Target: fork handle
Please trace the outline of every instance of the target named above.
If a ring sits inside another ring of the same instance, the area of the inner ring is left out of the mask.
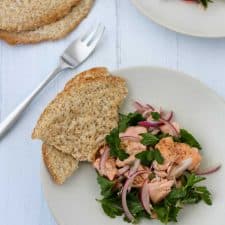
[[[0,139],[12,128],[15,123],[20,117],[24,111],[32,101],[49,82],[54,78],[55,78],[58,73],[62,72],[65,68],[61,66],[58,66],[46,79],[42,81],[34,91],[21,103],[0,123]]]

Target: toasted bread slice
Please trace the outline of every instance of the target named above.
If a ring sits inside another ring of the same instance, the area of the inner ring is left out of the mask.
[[[54,182],[58,184],[63,184],[66,180],[68,178],[73,174],[78,167],[79,161],[78,161],[70,155],[62,152],[58,150],[52,146],[46,144],[42,144],[42,153],[44,162],[49,172],[52,177]],[[91,77],[99,77],[108,76],[109,74],[110,73],[106,73],[105,69],[100,69],[100,68],[97,70],[93,70],[85,73],[85,72],[80,74],[80,75],[75,76],[70,82],[66,88],[69,88],[70,85],[74,85],[74,83],[84,81],[85,79],[89,79]]]
[[[32,31],[13,32],[3,31],[5,30],[0,30],[0,39],[4,40],[8,43],[13,45],[18,44],[26,44],[42,42],[42,41],[55,40],[62,38],[65,36],[77,27],[80,23],[88,14],[93,4],[93,0],[81,0],[81,2],[73,8],[71,12],[63,18],[53,23],[45,25]]]
[[[31,137],[41,139],[43,142],[53,146],[64,153],[71,154],[76,160],[83,161],[92,161],[93,158],[100,146],[104,144],[104,138],[113,128],[117,126],[118,118],[118,110],[120,106],[127,94],[126,82],[122,78],[114,76],[95,76],[95,74],[102,73],[108,74],[109,72],[104,68],[96,68],[83,72],[90,75],[88,78],[82,79],[82,73],[80,76],[80,82],[76,82],[72,80],[68,82],[64,89],[46,108],[39,119]]]
[[[72,157],[72,156],[65,153],[63,153],[52,146],[43,143],[42,148],[42,154],[44,162],[47,168],[55,183],[59,184],[63,184],[67,178],[71,176],[76,169],[78,168],[78,164],[79,162]]]
[[[0,30],[5,30],[13,32],[18,32],[22,31],[33,30],[41,26],[52,23],[62,18],[70,12],[72,7],[78,4],[81,0],[0,0]]]

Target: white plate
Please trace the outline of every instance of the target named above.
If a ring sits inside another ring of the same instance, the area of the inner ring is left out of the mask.
[[[195,4],[181,0],[132,0],[135,6],[145,15],[157,23],[170,29],[181,33],[194,36],[205,37],[225,37],[225,0],[214,0],[214,3],[210,4],[206,11],[205,9],[197,4]]]
[[[144,67],[131,68],[115,71],[114,74],[118,74],[126,79],[128,83],[129,95],[122,110],[127,112],[132,110],[131,104],[133,99],[138,100],[158,106],[162,106],[168,109],[173,109],[176,113],[176,120],[195,135],[203,147],[203,166],[207,167],[219,162],[225,162],[225,147],[224,143],[225,131],[225,105],[223,100],[197,80],[178,72],[160,68]],[[87,164],[81,165],[79,169],[64,185],[60,186],[53,183],[44,165],[42,163],[41,173],[44,193],[50,209],[59,225],[105,225],[103,224],[111,225],[126,224],[121,218],[113,219],[106,216],[98,203],[95,199],[99,197],[99,188],[97,184],[95,171]],[[224,224],[225,218],[225,193],[224,189],[225,183],[225,166],[219,172],[208,177],[206,183],[213,195],[213,206],[208,206],[202,203],[184,208],[181,213],[178,219],[180,224],[185,225],[198,224],[201,220],[201,224],[208,225],[214,224],[219,225]],[[140,224],[161,224],[157,221],[149,221],[145,220]]]

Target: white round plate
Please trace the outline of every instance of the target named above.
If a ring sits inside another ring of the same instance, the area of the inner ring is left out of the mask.
[[[180,0],[132,0],[135,6],[145,15],[157,23],[170,29],[181,33],[194,36],[205,37],[225,37],[225,0],[215,0],[210,4],[206,10],[201,6],[197,4],[188,1]]]
[[[166,109],[172,109],[176,114],[176,120],[185,128],[192,132],[202,145],[203,163],[203,167],[225,162],[225,146],[224,142],[225,132],[225,106],[224,101],[208,88],[204,86],[201,82],[181,73],[174,71],[160,68],[144,67],[136,67],[112,72],[126,78],[128,85],[129,95],[122,109],[123,112],[133,111],[132,106],[132,100],[138,100],[158,106],[162,106]],[[58,224],[59,225],[110,225],[127,224],[121,218],[111,219],[104,214],[99,203],[95,199],[100,197],[99,194],[100,190],[96,181],[96,174],[93,168],[89,165],[84,163],[68,181],[61,186],[54,184],[42,162],[41,173],[43,184],[43,190],[49,206]],[[212,193],[213,202],[213,206],[208,206],[203,203],[184,207],[179,216],[177,224],[187,225],[198,224],[201,220],[201,224],[208,225],[223,225],[225,220],[225,193],[224,189],[225,183],[225,169],[224,165],[220,171],[208,177],[206,184]],[[144,220],[140,223],[144,225],[151,224],[160,224],[160,221],[152,221]]]

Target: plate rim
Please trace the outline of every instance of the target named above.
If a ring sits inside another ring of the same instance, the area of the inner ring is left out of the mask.
[[[157,24],[171,31],[173,31],[180,34],[189,36],[194,37],[202,38],[207,39],[213,38],[214,39],[224,38],[225,36],[225,31],[224,34],[203,34],[192,32],[188,32],[183,29],[177,29],[173,26],[168,24],[166,24],[159,19],[158,19],[153,16],[152,16],[146,12],[147,11],[143,9],[138,2],[138,0],[131,0],[131,1],[138,11],[146,17],[152,21],[156,24]]]
[[[175,73],[175,74],[186,78],[187,79],[193,80],[203,87],[218,99],[218,100],[222,102],[225,108],[225,99],[221,96],[215,91],[209,87],[207,85],[197,78],[187,73],[174,69],[165,67],[157,66],[139,65],[141,66],[130,66],[113,70],[110,69],[110,73],[117,75],[119,75],[119,73],[123,73],[123,71],[136,70],[159,70],[171,73]],[[44,181],[44,170],[47,170],[46,166],[45,166],[43,161],[41,157],[40,168],[40,178],[41,188],[45,202],[47,203],[47,206],[50,212],[56,223],[56,224],[60,225],[64,225],[65,224],[60,224],[59,221],[54,213],[54,211],[50,206],[49,201],[47,196],[47,192],[45,188]],[[49,174],[49,179],[51,179],[50,175]]]

